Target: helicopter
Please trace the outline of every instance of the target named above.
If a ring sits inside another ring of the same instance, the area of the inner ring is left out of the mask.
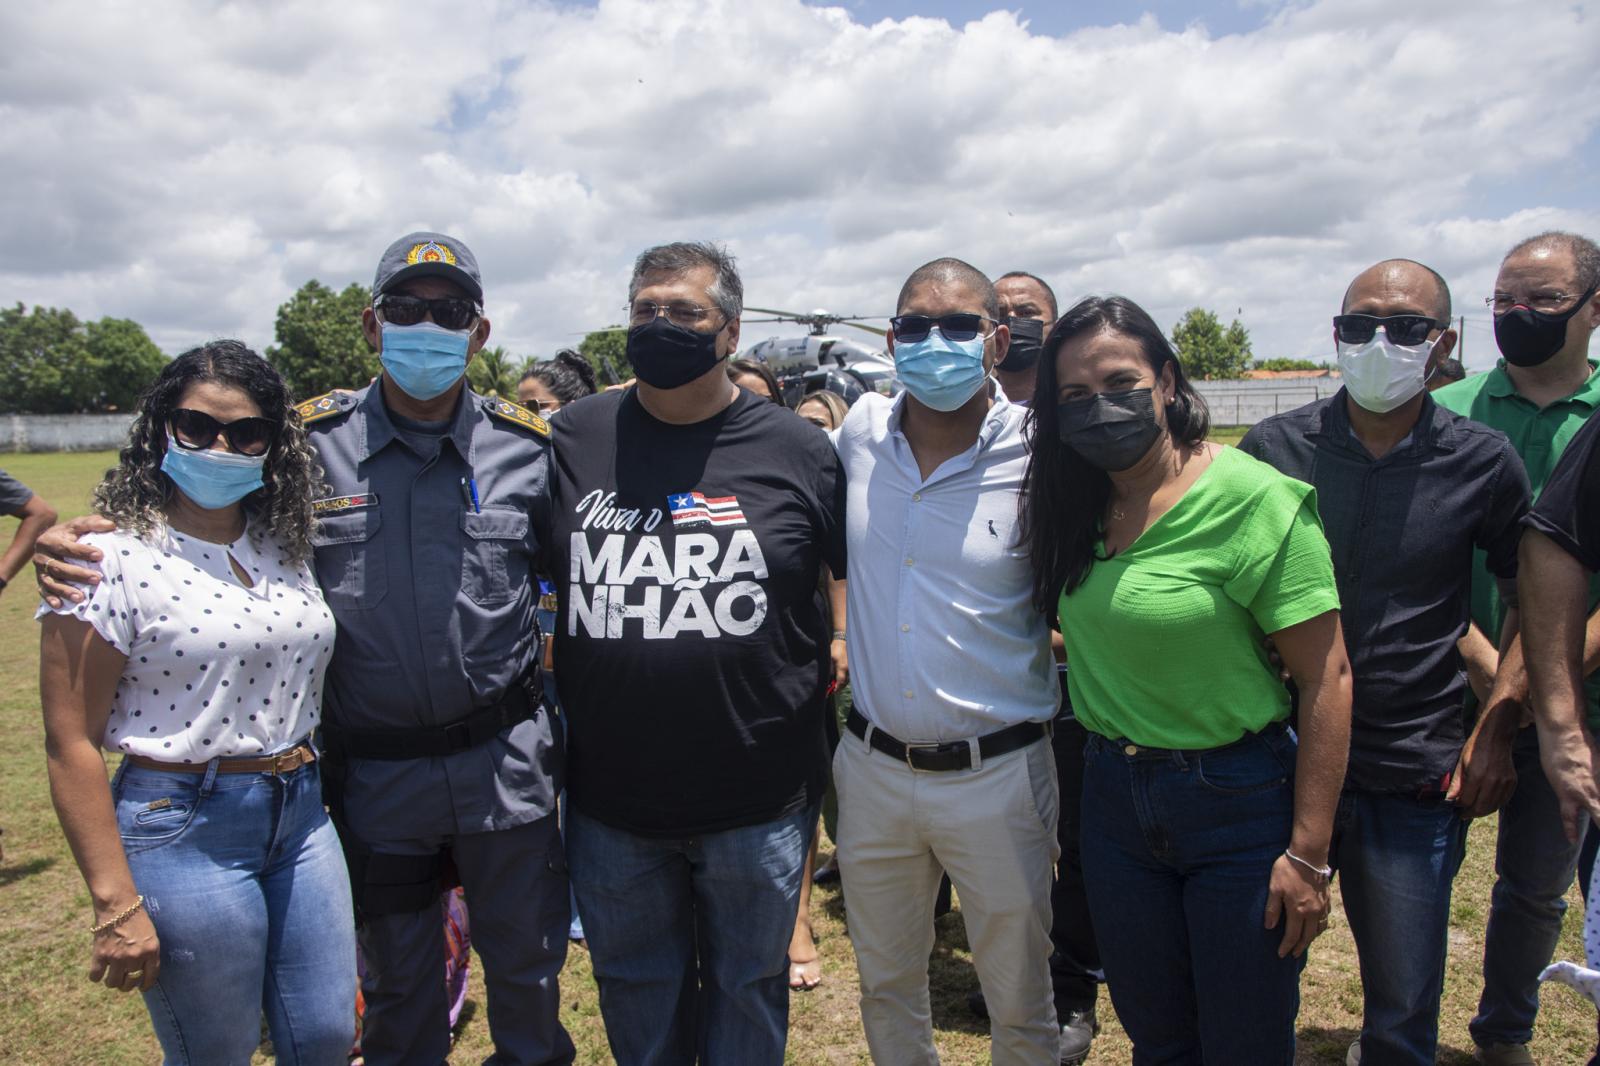
[[[868,391],[890,396],[900,392],[892,358],[882,349],[852,338],[830,336],[829,326],[844,324],[881,337],[887,329],[860,320],[879,316],[841,315],[818,309],[807,314],[760,307],[749,307],[745,310],[774,317],[742,320],[744,324],[791,322],[807,326],[809,332],[803,337],[770,337],[738,353],[742,357],[765,363],[777,378],[786,404],[793,408],[808,394],[827,388],[852,404]]]

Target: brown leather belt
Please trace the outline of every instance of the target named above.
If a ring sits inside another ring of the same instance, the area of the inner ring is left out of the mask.
[[[217,772],[221,774],[236,773],[266,773],[284,775],[316,762],[316,754],[309,744],[303,742],[294,748],[269,756],[241,758],[225,758],[218,760]],[[131,753],[125,759],[134,766],[157,771],[202,774],[207,773],[208,763],[168,763]]]

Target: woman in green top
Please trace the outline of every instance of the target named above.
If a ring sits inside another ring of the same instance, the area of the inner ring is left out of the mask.
[[[1120,296],[1080,301],[1054,326],[1042,353],[1033,405],[1033,451],[1025,487],[1023,533],[1035,569],[1035,604],[1058,617],[1067,651],[1072,708],[1089,733],[1082,798],[1082,860],[1092,919],[1116,1011],[1134,1045],[1134,1063],[1293,1063],[1299,975],[1306,948],[1325,926],[1329,909],[1327,851],[1349,745],[1350,684],[1330,555],[1317,515],[1313,490],[1238,451],[1207,443],[1208,414],[1158,327],[1141,308]],[[1290,698],[1265,647],[1268,635],[1299,688],[1299,735],[1289,728]]]

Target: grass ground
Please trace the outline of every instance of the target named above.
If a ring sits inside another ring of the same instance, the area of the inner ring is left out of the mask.
[[[160,1060],[140,999],[108,992],[87,982],[89,907],[83,885],[54,820],[45,780],[37,696],[37,645],[27,573],[15,588],[0,597],[0,788],[0,826],[4,827],[5,860],[0,865],[0,1064],[149,1064]],[[820,989],[793,996],[789,1061],[796,1064],[868,1063],[857,1007],[854,964],[838,891],[821,889],[812,900],[825,977]],[[1492,881],[1495,823],[1492,817],[1473,825],[1467,859],[1457,882],[1452,916],[1451,949],[1442,1016],[1440,1062],[1456,1064],[1471,1062],[1467,1027],[1479,990],[1478,967]],[[1300,1064],[1338,1064],[1360,1025],[1361,990],[1354,948],[1338,910],[1332,928],[1313,948],[1302,985]],[[930,969],[937,1038],[946,1063],[970,1066],[988,1061],[986,1026],[966,1012],[965,996],[977,984],[958,915],[942,919]],[[114,456],[98,455],[7,455],[2,464],[68,516],[85,510],[89,490]],[[1566,988],[1551,988],[1538,1020],[1534,1048],[1541,1064],[1581,1064],[1595,1043],[1595,1013]],[[574,947],[562,983],[563,1014],[584,1063],[610,1063],[587,955]],[[458,1063],[478,1062],[491,1053],[476,962],[471,1000],[454,1057]],[[1129,1047],[1104,996],[1100,1013],[1106,1027],[1089,1061],[1102,1066],[1129,1062]],[[1570,909],[1558,956],[1580,958],[1581,905]],[[9,541],[16,522],[0,518],[0,541]],[[1233,443],[1239,434],[1219,431],[1218,438]]]

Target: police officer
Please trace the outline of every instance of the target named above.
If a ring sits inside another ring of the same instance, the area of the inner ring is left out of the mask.
[[[516,404],[477,395],[465,385],[465,365],[489,337],[479,270],[470,249],[454,237],[419,231],[394,242],[381,257],[362,329],[380,353],[384,373],[365,389],[316,397],[299,406],[331,489],[315,503],[317,572],[340,629],[325,691],[325,735],[334,785],[329,794],[351,862],[366,968],[363,1049],[368,1064],[443,1062],[449,1050],[439,897],[441,878],[455,874],[465,889],[485,976],[495,1063],[571,1063],[575,1049],[558,1019],[558,974],[564,963],[569,909],[565,864],[554,813],[562,762],[559,726],[542,704],[537,659],[535,531],[548,516],[548,425]]]

